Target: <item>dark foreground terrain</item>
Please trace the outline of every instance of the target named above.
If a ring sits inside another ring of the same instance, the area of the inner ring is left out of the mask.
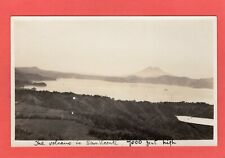
[[[42,91],[20,89],[16,89],[16,104],[15,108],[16,114],[16,128],[15,132],[16,140],[82,140],[111,139],[115,140],[132,139],[152,139],[156,140],[167,139],[184,140],[191,139],[213,139],[213,127],[182,122],[177,119],[175,115],[193,116],[205,118],[213,118],[213,106],[203,103],[189,103],[181,102],[173,103],[167,102],[157,103],[128,101],[119,101],[106,97],[99,96],[79,95],[72,93],[65,93]]]

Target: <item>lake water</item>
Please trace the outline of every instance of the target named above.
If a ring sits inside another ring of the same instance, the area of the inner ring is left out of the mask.
[[[215,120],[213,119],[201,118],[197,117],[183,116],[176,116],[179,121],[180,119],[180,121],[189,123],[200,124],[204,125],[213,126],[215,124]]]
[[[58,79],[55,81],[44,81],[48,85],[45,87],[35,87],[39,90],[57,91],[62,92],[73,92],[79,94],[97,95],[106,96],[116,99],[125,100],[147,101],[154,102],[159,102],[163,101],[176,102],[182,101],[191,102],[205,102],[213,105],[213,89],[201,89],[185,87],[177,86],[173,86],[158,84],[134,83],[128,83],[112,82],[97,80],[73,79]],[[34,86],[27,86],[24,88],[31,88]]]
[[[176,102],[184,101],[189,102],[205,102],[213,105],[213,89],[201,89],[185,87],[177,86],[173,86],[158,84],[134,83],[126,83],[112,82],[97,80],[72,79],[59,79],[55,81],[44,81],[48,85],[45,87],[36,87],[37,90],[43,90],[63,92],[73,92],[79,94],[97,95],[106,96],[119,100],[131,100],[142,101],[159,102],[163,101]],[[178,120],[185,122],[201,124],[206,125],[213,125],[213,119],[208,119],[191,117],[187,116],[177,116]],[[33,88],[33,86],[27,86],[24,88]]]

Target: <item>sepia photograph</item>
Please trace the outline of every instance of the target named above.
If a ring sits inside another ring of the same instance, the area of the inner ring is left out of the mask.
[[[217,16],[11,16],[11,23],[11,128],[11,142],[17,146],[28,144],[32,145],[36,141],[80,141],[83,146],[88,143],[103,140],[114,140],[121,146],[132,140],[174,141],[176,145],[193,146],[197,145],[210,146],[217,146]]]

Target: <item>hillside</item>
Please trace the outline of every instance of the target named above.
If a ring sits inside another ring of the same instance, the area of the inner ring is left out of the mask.
[[[72,93],[65,93],[42,91],[35,91],[31,90],[17,89],[16,92],[16,103],[15,107],[16,113],[16,140],[24,140],[43,139],[41,140],[58,139],[70,140],[77,139],[83,140],[106,139],[120,140],[129,139],[178,139],[213,139],[213,127],[209,126],[193,124],[181,122],[174,116],[178,115],[191,116],[207,118],[213,118],[213,106],[203,103],[188,103],[182,102],[172,103],[168,102],[152,103],[148,102],[124,101],[116,100],[106,97],[99,96],[79,95]]]

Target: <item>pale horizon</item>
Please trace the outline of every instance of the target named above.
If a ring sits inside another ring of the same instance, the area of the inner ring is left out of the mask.
[[[210,78],[214,76],[214,59],[216,55],[216,18],[210,17],[172,17],[168,18],[164,17],[160,18],[146,17],[78,17],[80,18],[72,17],[13,17],[12,22],[12,43],[15,56],[15,67],[37,67],[42,69],[65,72],[88,74],[112,76],[118,76],[131,75],[148,67],[158,67],[164,71],[172,75],[189,77],[194,78]]]

